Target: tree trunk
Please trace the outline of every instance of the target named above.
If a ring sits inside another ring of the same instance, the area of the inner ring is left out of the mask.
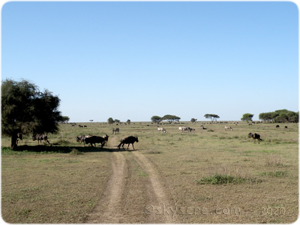
[[[13,150],[16,150],[17,148],[17,138],[18,138],[17,134],[13,134],[11,138],[11,147],[9,147]]]

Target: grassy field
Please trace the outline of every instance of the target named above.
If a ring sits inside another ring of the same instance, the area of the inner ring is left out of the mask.
[[[206,130],[201,129],[202,122],[192,123],[160,125],[166,129],[168,133],[158,133],[156,124],[135,122],[130,125],[119,124],[120,134],[112,135],[112,128],[117,126],[104,123],[85,123],[86,128],[73,127],[69,124],[61,124],[59,133],[47,135],[53,147],[34,142],[28,135],[18,144],[23,151],[9,151],[10,138],[2,136],[2,218],[9,223],[84,223],[99,201],[102,197],[110,176],[112,155],[121,138],[130,135],[137,135],[140,141],[134,145],[136,150],[144,155],[152,164],[159,173],[173,205],[169,206],[176,212],[177,221],[181,223],[292,223],[298,218],[298,124],[280,124],[280,128],[276,128],[274,124],[254,124],[250,127],[247,123],[231,124],[205,124]],[[122,210],[126,216],[122,222],[133,223],[148,223],[144,210],[151,198],[151,193],[146,191],[149,176],[136,161],[131,151],[122,152],[126,160],[126,192],[123,196]],[[109,134],[108,144],[103,149],[90,147],[76,142],[76,136],[85,134],[102,135]],[[259,133],[263,141],[258,145],[246,136],[251,132]],[[178,126],[188,126],[195,128],[195,132],[179,132]],[[225,130],[224,125],[232,125],[233,131]]]

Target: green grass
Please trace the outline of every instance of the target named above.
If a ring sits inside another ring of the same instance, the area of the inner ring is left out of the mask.
[[[273,171],[271,172],[265,172],[261,173],[261,176],[274,177],[283,177],[287,176],[287,172],[285,171]]]
[[[196,181],[198,185],[199,184],[202,184],[200,185],[207,184],[219,185],[222,184],[231,184],[229,183],[238,184],[245,182],[248,179],[240,177],[238,177],[236,178],[232,176],[225,174],[217,174],[210,176],[201,178],[201,179]]]
[[[72,127],[68,124],[61,124],[59,134],[48,134],[49,141],[55,145],[51,146],[37,143],[31,140],[30,135],[24,135],[23,140],[19,144],[19,151],[13,151],[9,149],[10,141],[8,137],[2,137],[2,218],[9,223],[83,223],[86,216],[94,208],[104,191],[111,172],[111,161],[112,152],[122,138],[131,135],[137,135],[140,141],[134,145],[136,150],[143,154],[152,162],[159,174],[172,201],[178,205],[185,207],[199,206],[207,208],[213,213],[216,209],[230,207],[238,207],[242,210],[239,216],[218,215],[212,214],[205,216],[180,215],[180,223],[256,223],[293,223],[298,217],[298,136],[298,124],[288,124],[289,129],[284,131],[275,129],[274,124],[257,124],[250,126],[241,122],[237,126],[232,124],[233,131],[224,131],[224,124],[205,124],[206,130],[202,130],[200,122],[193,124],[187,122],[183,125],[197,129],[192,133],[181,133],[177,128],[182,125],[172,124],[162,125],[168,132],[164,134],[159,133],[155,124],[138,122],[129,126],[119,125],[120,133],[112,136],[112,128],[116,126],[103,123],[81,123],[88,128]],[[128,218],[133,218],[137,216],[137,209],[141,209],[148,204],[147,199],[152,197],[143,191],[149,186],[148,180],[149,176],[135,161],[132,153],[128,151],[123,151],[128,167],[128,173],[126,177],[129,181],[124,189]],[[108,145],[102,149],[98,147],[94,148],[76,142],[76,136],[83,134],[109,135]],[[261,209],[273,205],[279,205],[285,208],[285,215],[268,217],[260,215]],[[263,140],[258,144],[247,137],[249,132],[258,132]],[[145,223],[142,213],[139,221],[132,221],[138,223]]]

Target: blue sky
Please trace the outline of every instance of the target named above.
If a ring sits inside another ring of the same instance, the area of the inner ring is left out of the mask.
[[[193,118],[205,121],[204,115],[210,113],[219,115],[221,120],[239,120],[244,113],[252,113],[257,121],[259,113],[283,109],[299,111],[298,31],[298,6],[292,2],[8,2],[2,6],[1,21],[1,79],[28,80],[36,84],[42,90],[47,89],[61,98],[60,111],[74,122],[86,122],[92,119],[96,122],[106,121],[110,117],[124,121],[149,121],[153,115],[162,116],[168,114],[179,116],[184,122]]]

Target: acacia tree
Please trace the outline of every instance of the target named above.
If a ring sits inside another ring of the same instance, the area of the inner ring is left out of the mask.
[[[18,82],[8,79],[2,82],[1,96],[2,106],[1,104],[2,114],[1,120],[2,126],[2,134],[7,135],[11,137],[11,149],[17,149],[17,143],[18,133],[26,134],[33,133],[56,133],[58,130],[58,124],[63,118],[60,111],[58,111],[60,100],[57,96],[53,96],[52,93],[47,90],[40,92],[37,86],[25,80]]]
[[[196,123],[197,119],[193,118],[191,118],[191,122],[194,123]]]
[[[215,114],[205,114],[204,117],[206,118],[210,118],[212,122],[217,120],[217,118],[221,118],[217,115]]]
[[[277,110],[274,112],[260,113],[258,118],[266,122],[299,122],[299,112],[295,112],[284,109],[280,110]]]
[[[166,115],[165,115],[160,119],[162,120],[166,120],[170,122],[170,123],[174,121],[180,122],[179,121],[181,118],[177,116],[168,114]]]
[[[151,119],[152,122],[154,123],[158,123],[163,119],[161,117],[157,116],[152,116]]]
[[[67,116],[62,116],[61,118],[61,122],[64,123],[69,123],[67,122],[71,119]]]
[[[108,117],[108,124],[113,124],[115,122],[111,116],[109,119]]]
[[[254,115],[255,114],[246,113],[242,115],[244,116],[240,119],[243,121],[252,121],[252,119]]]

